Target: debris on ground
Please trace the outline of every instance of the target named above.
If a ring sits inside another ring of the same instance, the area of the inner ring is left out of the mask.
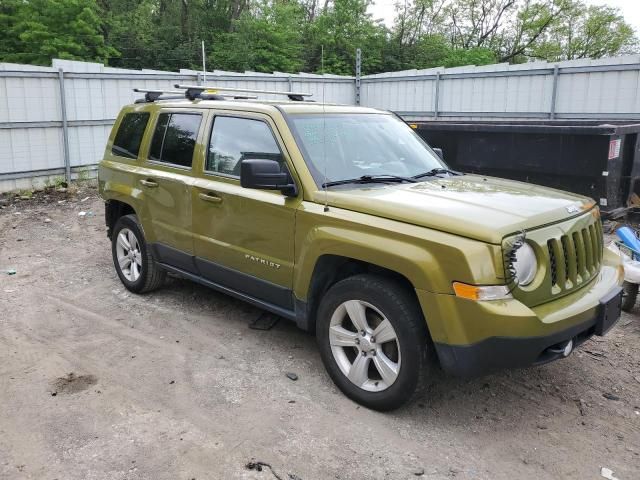
[[[82,203],[90,199],[90,197],[88,196],[80,200],[81,204]]]
[[[426,473],[425,472],[424,468],[421,468],[417,469],[412,473],[416,476],[422,476]]]
[[[293,381],[297,381],[298,379],[298,375],[292,372],[287,372],[286,374],[287,378],[288,378]]]
[[[604,467],[602,467],[600,473],[603,478],[610,480],[619,480],[618,478],[613,475],[613,471],[611,469]]]
[[[14,275],[18,272],[14,269],[8,269],[7,271],[6,269],[6,274],[9,275]]]
[[[620,397],[614,394],[607,392],[606,392],[602,394],[603,397],[613,401],[619,401],[620,399]]]
[[[245,465],[246,470],[254,470],[259,472],[263,471],[263,468],[268,468],[274,477],[278,480],[283,480],[283,478],[278,475],[270,464],[252,459],[252,460]]]

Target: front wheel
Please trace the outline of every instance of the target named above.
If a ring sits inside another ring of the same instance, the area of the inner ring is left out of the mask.
[[[115,269],[120,279],[126,288],[135,293],[142,293],[151,291],[160,287],[164,281],[166,274],[155,261],[145,241],[143,233],[138,223],[136,215],[126,215],[119,218],[114,227],[112,235],[112,253]]]
[[[341,281],[332,286],[322,300],[318,312],[316,326],[317,339],[323,363],[332,379],[345,395],[368,408],[385,411],[397,408],[409,400],[415,392],[427,364],[427,332],[424,318],[415,299],[405,287],[389,279],[370,275],[358,275]]]

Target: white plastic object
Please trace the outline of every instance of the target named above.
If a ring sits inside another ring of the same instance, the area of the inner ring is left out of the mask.
[[[621,251],[616,244],[612,242],[606,247],[611,251],[617,255],[620,256],[623,261],[624,273],[624,280],[630,283],[640,284],[640,261],[633,260],[633,259]]]

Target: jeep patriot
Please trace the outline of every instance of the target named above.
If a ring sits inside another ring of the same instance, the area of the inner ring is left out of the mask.
[[[140,294],[160,287],[168,271],[243,300],[291,321],[316,335],[321,358],[332,380],[348,397],[370,408],[389,411],[409,400],[434,364],[453,375],[472,376],[507,367],[525,367],[563,358],[592,335],[602,335],[619,319],[623,273],[619,259],[604,247],[599,209],[590,198],[525,183],[455,172],[409,126],[392,113],[369,108],[312,103],[292,94],[293,101],[263,101],[223,97],[202,88],[179,98],[147,94],[146,99],[124,107],[117,118],[99,168],[99,190],[106,203],[106,220],[116,272],[126,288]]]

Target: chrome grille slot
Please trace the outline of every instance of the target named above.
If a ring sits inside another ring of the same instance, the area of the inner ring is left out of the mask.
[[[550,266],[551,280],[552,286],[558,285],[558,272],[556,256],[554,249],[555,240],[552,239],[547,242],[548,251],[549,251]]]
[[[585,250],[586,262],[586,269],[587,275],[592,274],[595,265],[595,261],[593,255],[593,249],[591,239],[589,235],[589,230],[590,229],[586,228],[582,230],[582,242],[584,246]]]
[[[575,263],[571,264],[569,258],[575,258],[575,250],[569,236],[563,235],[561,239],[565,268],[565,282],[574,281],[575,279]]]
[[[585,248],[582,237],[581,232],[574,232],[572,235],[574,246],[576,258],[576,281],[580,283],[587,275],[586,255]]]

